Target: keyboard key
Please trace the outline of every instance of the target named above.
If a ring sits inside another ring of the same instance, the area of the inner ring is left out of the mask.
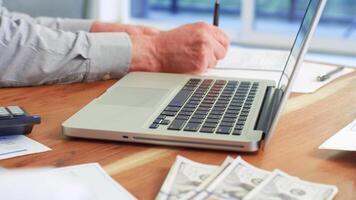
[[[224,118],[229,118],[236,119],[237,117],[237,115],[227,114],[226,115],[225,113]]]
[[[193,114],[193,111],[185,112],[181,111],[180,113],[179,111],[179,115],[190,116]]]
[[[184,108],[180,111],[183,112],[194,112],[195,110],[195,108],[183,107]]]
[[[242,134],[242,130],[235,130],[237,129],[233,130],[232,135],[241,135]]]
[[[227,135],[228,133],[229,135],[232,129],[232,127],[229,127],[219,126],[216,132],[218,134],[226,134]]]
[[[228,107],[228,110],[239,111],[241,110],[241,106],[237,106],[231,105]]]
[[[243,130],[244,126],[237,125],[235,128],[235,130]]]
[[[235,124],[239,126],[244,126],[245,122],[243,121],[239,121]]]
[[[148,127],[151,129],[157,129],[159,126],[159,124],[154,123],[150,125],[152,126]]]
[[[176,119],[175,119],[168,128],[168,130],[179,130],[183,129],[183,128],[187,121],[186,120]]]
[[[216,102],[219,104],[225,104],[226,105],[230,103],[230,101],[228,100],[224,100],[220,99]]]
[[[210,112],[208,111],[203,111],[199,110],[201,111],[196,111],[195,114],[200,115],[205,115],[205,116]]]
[[[163,121],[163,120],[164,119],[158,118],[152,123],[159,124]]]
[[[224,111],[220,111],[212,110],[210,114],[215,115],[223,115],[224,113]]]
[[[204,123],[203,127],[216,128],[218,125],[218,123]]]
[[[206,107],[198,107],[197,111],[210,111],[210,108]]]
[[[203,99],[200,97],[192,97],[191,100],[194,101],[199,101],[199,102]]]
[[[169,106],[176,107],[182,107],[193,92],[189,90],[181,90],[174,98],[169,104]]]
[[[231,118],[224,118],[223,117],[222,122],[226,122],[233,123],[235,122],[235,119]]]
[[[222,122],[221,121],[220,126],[227,127],[233,127],[234,125],[234,123],[232,122]]]
[[[170,120],[163,120],[159,123],[162,125],[169,125],[170,124]]]
[[[213,104],[208,104],[202,103],[200,106],[200,107],[211,108]]]
[[[183,120],[187,120],[191,117],[189,116],[183,115],[179,115],[175,118],[178,119]]]
[[[156,118],[159,119],[165,119],[167,117],[164,115],[160,115]]]
[[[174,116],[178,113],[176,112],[168,111],[164,111],[160,114],[168,116]]]
[[[207,127],[202,127],[200,130],[200,132],[205,133],[214,133],[215,132],[215,128]]]
[[[201,125],[202,124],[196,123],[188,123],[184,129],[184,131],[197,132],[199,129]]]
[[[188,104],[195,105],[199,105],[200,101],[196,101],[190,100],[186,103]]]
[[[208,119],[221,119],[222,116],[220,115],[213,115],[211,113],[208,117]]]
[[[217,105],[216,103],[214,107],[225,108],[227,107],[227,104],[223,104],[217,103]]]
[[[220,112],[218,111],[223,112],[227,109],[226,108],[218,107],[214,107],[212,110],[212,112],[216,111]]]
[[[185,107],[188,108],[193,108],[194,109],[198,107],[198,105],[190,104],[186,104]]]
[[[220,85],[224,85],[228,82],[225,80],[216,80],[215,84]]]
[[[191,117],[193,118],[200,119],[205,119],[206,117],[206,115],[201,115],[195,114]]]
[[[240,116],[239,119],[239,121],[246,121],[247,119],[247,117]]]
[[[204,120],[204,119],[193,118],[188,122],[191,123],[197,123],[202,124]]]
[[[245,117],[246,119],[249,113],[243,112],[240,114],[240,117]]]
[[[177,112],[181,109],[178,107],[169,107],[169,106],[164,110],[167,111]]]
[[[239,114],[239,110],[228,110],[227,109],[226,114],[230,114],[235,115]]]
[[[211,123],[218,124],[220,120],[218,119],[214,119],[208,118],[207,120],[206,118],[206,123]]]

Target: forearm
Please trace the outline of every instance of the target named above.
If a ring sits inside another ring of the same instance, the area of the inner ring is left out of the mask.
[[[128,71],[128,67],[131,61],[131,42],[129,36],[124,33],[94,33],[80,32],[74,33],[51,29],[21,19],[15,21],[6,17],[1,17],[0,34],[0,87],[17,86],[27,86],[58,83],[68,83],[86,81],[92,81],[110,78],[118,78],[124,75]]]

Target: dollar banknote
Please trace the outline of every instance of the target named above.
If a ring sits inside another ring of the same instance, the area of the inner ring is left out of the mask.
[[[166,200],[164,199],[172,200],[176,200],[181,199],[184,195],[193,190],[201,184],[205,179],[209,177],[212,172],[218,168],[218,166],[212,165],[203,164],[195,162],[183,157],[178,156],[167,177],[165,181],[162,186],[160,191],[155,200]]]
[[[337,188],[335,186],[320,184],[313,183],[301,180],[291,176],[279,170],[275,170],[267,179],[250,193],[246,196],[245,200],[307,200],[329,200],[333,199],[337,192]]]
[[[201,192],[192,199],[198,200],[209,199],[209,200],[222,199],[232,199],[241,200],[251,191],[267,178],[271,173],[267,171],[257,168],[244,161],[242,158],[238,157],[218,176]]]
[[[188,193],[183,196],[182,196],[181,200],[191,200],[195,199],[195,197],[205,189],[224,171],[234,160],[233,158],[229,157],[227,157],[221,166],[220,166],[215,170],[213,172],[210,176],[201,183],[198,187],[193,190],[188,192]]]

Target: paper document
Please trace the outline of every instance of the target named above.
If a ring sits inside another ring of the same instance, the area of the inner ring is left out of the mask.
[[[4,136],[0,137],[0,160],[5,159],[31,154],[48,151],[51,150],[51,149],[27,137],[23,135],[17,135],[15,136]]]
[[[109,176],[106,173],[97,163],[93,163],[54,169],[40,169],[18,170],[8,170],[0,172],[0,186],[2,193],[1,195],[2,199],[16,200],[25,199],[48,200],[60,200],[64,199],[69,200],[115,200],[119,199],[128,200],[132,200],[136,199],[120,185]]]
[[[255,70],[259,70],[274,71],[281,72],[284,68],[286,64],[287,58],[288,60],[289,51],[279,50],[270,50],[250,48],[231,47],[228,52],[225,58],[219,62],[216,68],[219,69],[232,69]]]
[[[308,53],[305,59],[308,61],[323,63],[330,65],[341,66],[351,68],[356,68],[356,58],[355,56],[341,55],[330,54],[312,53]]]
[[[356,151],[356,118],[354,121],[327,140],[318,148],[321,149],[326,149],[337,150],[352,151]]]
[[[324,81],[317,81],[317,77],[321,75],[323,75],[337,68],[338,67],[323,64],[304,62],[298,76],[296,81],[293,87],[293,92],[304,93],[312,93],[316,91],[320,88],[326,85],[336,79],[342,76],[350,73],[354,71],[354,70],[349,68],[345,68],[341,71],[333,75],[328,79]]]

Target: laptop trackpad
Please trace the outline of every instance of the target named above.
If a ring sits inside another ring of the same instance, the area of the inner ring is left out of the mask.
[[[129,87],[117,87],[114,88],[98,99],[97,103],[109,105],[123,106],[142,107],[153,107],[160,104],[164,99],[168,93],[168,89],[145,88]]]

